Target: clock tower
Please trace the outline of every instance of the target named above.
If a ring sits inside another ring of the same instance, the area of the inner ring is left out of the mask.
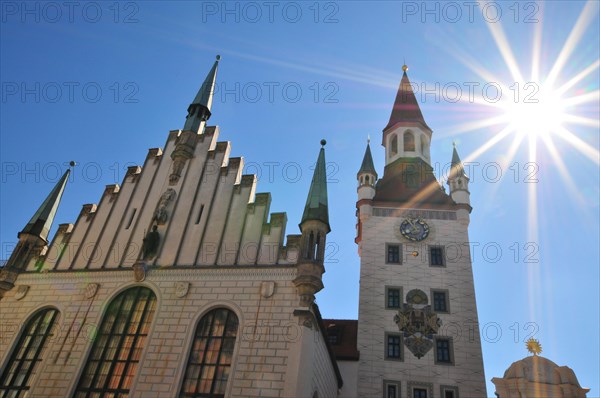
[[[358,176],[357,227],[356,241],[361,259],[359,312],[357,348],[360,352],[357,383],[358,397],[410,398],[433,398],[486,397],[486,391],[468,234],[469,219],[471,211],[468,179],[455,147],[452,156],[452,166],[448,181],[450,193],[446,192],[433,173],[430,154],[432,131],[425,121],[408,77],[406,64],[388,124],[383,130],[382,144],[385,149],[384,175],[378,179],[369,143]]]

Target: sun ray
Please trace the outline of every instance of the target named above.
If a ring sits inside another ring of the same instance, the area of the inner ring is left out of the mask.
[[[532,51],[531,72],[531,76],[533,81],[539,81],[540,63],[540,59],[542,40],[542,18],[538,18],[538,23],[534,27],[534,31],[532,41]],[[539,8],[543,13],[543,2],[541,5],[538,1]]]
[[[598,2],[593,0],[589,0],[583,8],[561,51],[554,64],[546,80],[546,84],[551,87],[553,86],[561,70],[562,70],[570,56],[577,46],[583,34],[588,26],[598,15]]]
[[[563,122],[568,123],[586,126],[597,128],[600,128],[600,120],[569,114],[564,114],[563,117]]]
[[[464,159],[464,163],[471,162],[473,161],[486,152],[499,142],[515,130],[509,125],[496,134],[489,140],[475,151],[470,154]]]
[[[530,183],[528,186],[528,206],[527,241],[523,246],[525,250],[531,244],[536,245],[539,249],[538,218],[537,187],[537,183]],[[532,319],[537,319],[537,313],[544,310],[540,308],[542,301],[539,296],[540,294],[539,283],[540,269],[539,264],[529,264],[528,270],[529,300],[529,311]],[[537,163],[537,137],[534,135],[528,135],[528,153],[529,162]]]
[[[511,73],[514,80],[520,82],[524,80],[515,58],[500,22],[499,21],[495,23],[487,22],[487,25],[502,56]],[[487,2],[478,2],[478,4],[482,10]]]
[[[510,162],[515,158],[516,153],[524,138],[525,135],[517,134],[511,145],[506,153],[505,157],[502,158],[499,162],[500,170],[508,170]],[[496,193],[501,185],[499,184],[493,184],[490,193],[489,192],[490,197],[495,197]]]
[[[568,171],[566,166],[553,141],[552,136],[541,136],[546,148],[551,156],[556,166],[563,181],[567,186],[568,189],[566,191],[578,202],[582,209],[585,208],[585,201],[579,190],[575,185],[572,178]]]
[[[600,58],[592,64],[587,67],[572,78],[568,82],[564,84],[559,88],[554,91],[559,95],[562,95],[569,89],[582,80],[600,66]]]
[[[600,90],[595,91],[584,94],[572,97],[566,98],[563,101],[564,106],[567,107],[594,101],[597,102],[600,97]]]
[[[560,126],[556,126],[557,136],[559,137],[576,149],[581,153],[593,161],[597,164],[600,164],[600,152],[596,149],[578,137],[570,131],[564,127]]]
[[[441,137],[453,135],[459,135],[478,130],[485,127],[488,127],[508,122],[506,116],[502,115],[501,116],[497,116],[474,121],[452,126],[446,129],[441,133],[436,133]]]

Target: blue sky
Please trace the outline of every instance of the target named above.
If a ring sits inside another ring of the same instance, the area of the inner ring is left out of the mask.
[[[376,168],[383,175],[381,131],[387,123],[404,62],[409,65],[409,77],[422,91],[416,94],[427,122],[434,132],[430,155],[441,172],[451,159],[452,142],[456,140],[461,158],[470,160],[472,215],[470,228],[477,299],[487,380],[501,376],[510,363],[527,355],[523,342],[531,334],[542,343],[545,357],[574,369],[582,385],[591,388],[590,397],[600,397],[599,296],[599,186],[598,151],[599,29],[598,4],[573,1],[497,3],[470,8],[463,3],[355,2],[274,2],[271,10],[261,2],[167,2],[81,3],[70,11],[62,2],[39,3],[3,2],[0,27],[1,129],[0,258],[7,258],[19,232],[72,159],[78,162],[55,223],[74,222],[83,204],[97,202],[106,184],[119,183],[128,165],[141,164],[148,148],[162,146],[169,130],[183,127],[186,110],[218,53],[222,56],[211,123],[221,126],[220,139],[233,141],[232,156],[245,156],[247,171],[260,173],[258,192],[269,191],[274,195],[271,210],[288,212],[288,233],[296,233],[321,138],[327,138],[331,232],[323,291],[317,297],[324,317],[357,318],[359,260],[354,242],[356,175],[370,134]],[[562,86],[557,108],[521,108],[527,96],[546,100]]]

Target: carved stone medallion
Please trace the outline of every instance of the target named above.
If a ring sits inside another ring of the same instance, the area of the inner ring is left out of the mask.
[[[177,282],[176,284],[175,293],[176,297],[181,298],[185,297],[188,293],[190,285],[190,283],[188,282]]]
[[[20,300],[24,298],[26,295],[30,287],[31,286],[25,285],[19,285],[15,294],[15,298],[16,300]]]

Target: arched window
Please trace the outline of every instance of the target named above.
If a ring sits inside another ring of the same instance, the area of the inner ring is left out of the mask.
[[[403,139],[404,145],[404,150],[405,152],[410,151],[415,151],[415,138],[412,132],[405,132],[404,135],[404,141]]]
[[[37,312],[27,323],[21,334],[8,362],[5,367],[0,376],[0,396],[5,397],[15,397],[24,396],[30,387],[30,380],[38,363],[42,361],[42,354],[44,350],[46,341],[52,336],[52,330],[59,313],[55,308],[47,308]]]
[[[149,288],[139,286],[124,291],[112,300],[104,316],[82,374],[75,394],[75,398],[92,397],[126,397],[129,392],[149,331],[150,326],[156,309],[156,296]]]
[[[390,147],[390,155],[392,156],[397,154],[398,152],[398,139],[396,135],[394,134],[391,140]]]
[[[179,398],[215,398],[224,397],[227,384],[230,373],[238,326],[238,317],[231,311],[224,308],[218,308],[207,313],[199,322],[195,334],[190,355],[185,372],[185,376]]]
[[[421,153],[425,156],[427,157],[428,155],[427,139],[422,134],[421,139]]]

